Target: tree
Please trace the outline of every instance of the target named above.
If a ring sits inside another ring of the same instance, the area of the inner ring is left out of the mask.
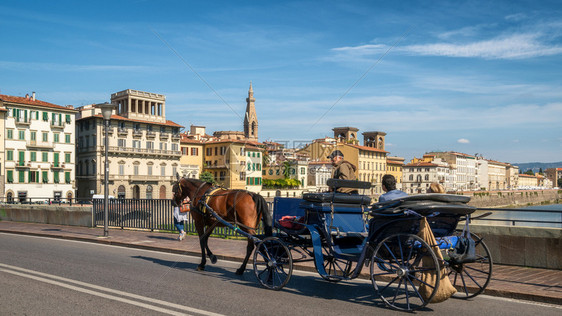
[[[200,180],[214,184],[217,182],[215,180],[213,174],[207,171],[200,173]]]
[[[524,174],[530,175],[534,175],[534,173],[532,169],[528,169]]]

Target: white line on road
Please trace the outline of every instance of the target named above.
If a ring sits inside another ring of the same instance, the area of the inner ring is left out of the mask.
[[[61,277],[0,263],[0,272],[8,273],[67,288],[72,290],[89,294],[141,307],[163,313],[174,315],[187,315],[176,311],[148,304],[149,303],[161,305],[196,314],[214,316],[221,316],[223,315],[207,311],[173,303],[121,291],[111,289]],[[118,295],[131,298],[129,299],[112,295],[106,293],[112,293]],[[97,291],[87,289],[88,288],[99,290]],[[68,283],[72,283],[79,286],[75,286]],[[54,280],[59,280],[65,283]],[[143,301],[148,303],[140,302]],[[104,293],[98,291],[106,292]]]

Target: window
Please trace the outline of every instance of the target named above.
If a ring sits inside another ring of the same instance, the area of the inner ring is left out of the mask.
[[[53,171],[54,184],[55,183],[59,183],[59,171]]]
[[[154,149],[154,143],[150,141],[147,141],[146,144],[146,149]]]
[[[39,179],[39,172],[37,171],[29,171],[28,176],[29,183],[38,183]]]
[[[48,183],[49,179],[48,175],[48,171],[42,171],[42,182],[44,183]]]
[[[18,179],[19,183],[25,183],[25,171],[19,171],[18,174]]]
[[[182,156],[183,155],[187,155],[185,156],[189,155],[188,147],[181,147]]]
[[[8,129],[7,131],[6,138],[9,139],[13,139],[13,131],[12,129]]]
[[[134,167],[134,175],[139,175],[139,167],[140,166],[136,165]]]
[[[118,139],[118,146],[121,147],[126,147],[126,139]]]
[[[176,143],[172,144],[172,148],[170,148],[174,151],[178,151],[178,144],[174,144]]]
[[[48,152],[42,152],[42,162],[48,162]]]
[[[59,133],[54,133],[54,143],[59,143],[59,137],[60,137]]]
[[[160,150],[167,150],[167,143],[162,143],[162,142],[158,145],[160,146]]]
[[[13,150],[7,150],[7,161],[13,161],[14,159],[13,154]]]
[[[124,175],[124,166],[125,168],[124,164],[120,164],[119,167],[119,175]]]
[[[70,142],[71,144],[71,135],[69,134],[65,134],[65,143],[69,144]]]
[[[166,176],[166,171],[165,173],[166,169],[165,166],[161,166],[161,176]]]
[[[30,152],[30,161],[35,162],[36,160],[36,154],[38,153],[34,152]]]
[[[21,140],[25,140],[25,131],[23,130],[19,130],[18,133],[18,139]]]
[[[20,151],[18,152],[19,158],[18,162],[19,166],[24,166],[25,164],[25,153],[24,151]]]
[[[47,112],[43,112],[43,121],[48,121],[48,113]]]
[[[54,153],[54,165],[55,167],[59,167],[60,166],[59,163],[59,153]]]
[[[70,184],[71,182],[71,177],[70,172],[65,172],[65,183]]]
[[[148,167],[148,175],[152,175],[152,167],[150,164]]]
[[[71,155],[70,153],[65,153],[65,163],[70,163]]]
[[[65,117],[65,122],[67,123],[71,123],[71,116],[67,114]]]
[[[7,182],[9,183],[13,183],[13,170],[7,170]]]
[[[133,140],[133,148],[138,148],[140,149],[141,144],[139,140]]]
[[[198,148],[193,147],[192,149],[191,147],[191,155],[194,156],[198,156]]]
[[[42,135],[42,141],[44,142],[48,142],[48,132],[43,132]]]

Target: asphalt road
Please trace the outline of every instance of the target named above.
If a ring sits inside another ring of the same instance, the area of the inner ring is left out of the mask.
[[[289,284],[282,291],[272,291],[261,288],[255,279],[250,264],[244,276],[238,276],[233,273],[240,263],[220,261],[203,272],[195,271],[199,258],[158,252],[65,240],[0,233],[0,315],[165,315],[215,315],[366,315],[370,314],[385,315],[399,313],[388,309],[376,298],[370,282],[359,280],[334,284],[323,281],[317,274],[295,271]],[[562,306],[558,306],[484,296],[480,296],[470,301],[451,299],[443,303],[431,305],[417,314],[474,315],[561,315]]]

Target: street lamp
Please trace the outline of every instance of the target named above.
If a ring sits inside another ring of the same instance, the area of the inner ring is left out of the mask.
[[[108,129],[110,120],[114,105],[106,102],[107,103],[99,104],[96,106],[101,109],[104,121],[104,148],[105,152],[104,175],[104,237],[108,237],[108,196],[109,192],[108,185],[108,174],[109,170],[108,163],[108,152],[109,140]]]

